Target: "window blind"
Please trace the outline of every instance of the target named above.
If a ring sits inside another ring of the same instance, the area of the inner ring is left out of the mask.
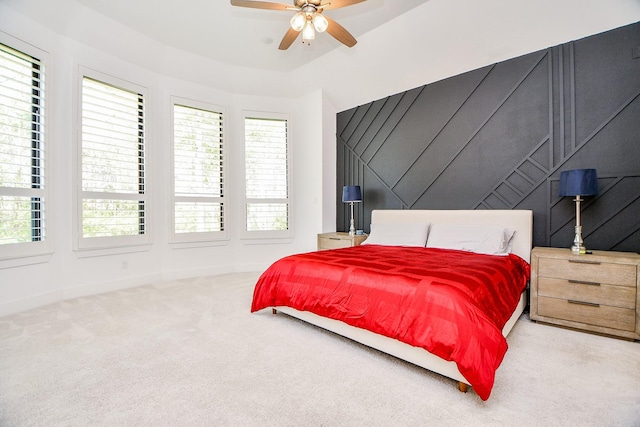
[[[223,139],[223,113],[182,105],[174,104],[173,118],[174,132],[173,162],[174,170],[174,233],[202,233],[224,231],[224,205],[223,200],[224,190]]]
[[[145,234],[146,215],[145,174],[145,126],[144,99],[142,94],[120,88],[85,76],[82,81],[81,144],[82,238],[128,236]]]
[[[43,241],[45,237],[45,206],[44,187],[45,183],[44,106],[45,87],[43,66],[39,60],[0,43],[0,245]]]
[[[289,226],[289,188],[287,120],[265,118],[245,117],[245,163],[246,207],[246,231],[266,231],[287,230]]]

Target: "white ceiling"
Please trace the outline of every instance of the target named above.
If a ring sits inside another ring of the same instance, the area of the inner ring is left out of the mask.
[[[299,67],[335,49],[348,49],[327,33],[317,35],[316,40],[309,46],[302,44],[300,38],[286,51],[278,51],[278,46],[288,27],[293,11],[280,11],[253,9],[232,6],[228,0],[9,0],[0,0],[61,34],[67,34],[80,24],[75,21],[87,15],[85,7],[167,46],[232,65],[278,71],[288,71]],[[345,27],[357,39],[362,35],[429,0],[369,0],[351,6],[323,12]],[[284,4],[293,4],[293,0],[283,0]]]
[[[120,64],[136,64],[164,76],[222,91],[227,94],[273,97],[294,99],[312,93],[320,93],[337,111],[341,111],[471,70],[631,23],[640,20],[640,0],[370,0],[344,8],[325,12],[352,33],[360,41],[352,48],[347,48],[327,34],[320,34],[310,47],[296,42],[285,52],[277,48],[293,13],[233,7],[228,0],[0,0],[0,29],[45,49],[59,42],[71,46],[86,55],[93,50],[82,51],[82,45],[96,47],[106,54],[91,59],[98,61],[116,60]],[[52,34],[29,26],[28,21],[33,21],[67,38],[54,39],[50,44],[42,40]]]

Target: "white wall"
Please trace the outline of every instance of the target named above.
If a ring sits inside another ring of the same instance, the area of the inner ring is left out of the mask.
[[[315,249],[316,234],[322,230],[322,172],[323,122],[315,118],[322,115],[322,92],[315,90],[296,98],[237,94],[220,87],[218,74],[224,82],[232,72],[221,68],[220,64],[153,45],[152,41],[129,31],[127,45],[118,46],[121,53],[116,55],[112,39],[91,38],[93,45],[58,34],[0,4],[0,29],[5,43],[27,43],[47,52],[50,60],[47,68],[50,128],[47,137],[50,174],[48,184],[52,194],[47,226],[53,243],[52,254],[44,262],[7,268],[8,264],[0,262],[0,316],[69,298],[164,280],[239,271],[260,271],[283,255]],[[90,257],[73,250],[73,219],[75,178],[74,161],[76,130],[75,126],[78,72],[80,65],[135,83],[148,89],[147,120],[148,153],[152,160],[149,164],[150,219],[147,227],[153,241],[149,250]],[[227,114],[226,153],[228,210],[226,219],[230,240],[221,244],[197,247],[169,244],[169,192],[172,177],[165,172],[170,169],[170,99],[172,95],[223,106]],[[242,240],[242,200],[232,195],[243,193],[243,125],[242,114],[244,110],[284,113],[289,114],[292,164],[292,216],[293,238],[266,242]],[[163,53],[163,58],[155,58],[150,68],[146,55],[136,62],[134,52],[142,47]],[[259,81],[263,73],[244,69],[236,73],[238,85],[247,80]],[[174,77],[178,69],[185,70],[185,78]],[[208,74],[211,84],[202,84]],[[103,28],[102,33],[111,33],[110,28]]]
[[[0,316],[71,297],[137,285],[158,280],[237,271],[260,270],[282,255],[314,249],[317,232],[335,230],[335,113],[476,68],[634,22],[640,21],[640,0],[463,0],[431,0],[379,28],[360,37],[355,49],[340,48],[288,74],[228,66],[167,47],[81,7],[76,16],[68,18],[69,28],[65,36],[56,34],[0,3],[0,30],[49,53],[50,143],[52,199],[50,221],[53,252],[44,263],[0,269]],[[168,198],[169,178],[165,173],[169,164],[168,118],[170,94],[225,106],[231,122],[227,143],[229,152],[228,196],[241,191],[242,109],[289,113],[292,120],[293,175],[292,179],[294,239],[281,243],[254,244],[241,240],[240,207],[238,199],[231,199],[229,224],[231,240],[225,245],[180,249],[168,245]],[[147,86],[150,92],[150,152],[154,162],[150,171],[152,205],[151,230],[153,241],[150,251],[80,259],[73,250],[71,213],[73,208],[74,72],[80,64]]]
[[[498,62],[640,21],[640,0],[430,0],[376,29],[358,37],[358,44],[352,49],[337,49],[296,70],[296,74],[302,76],[311,75],[318,76],[316,81],[339,112],[401,92]]]
[[[337,196],[336,181],[337,167],[336,134],[337,130],[336,123],[336,115],[338,112],[324,92],[322,94],[322,166],[322,228],[321,232],[330,232],[336,230],[336,204]]]

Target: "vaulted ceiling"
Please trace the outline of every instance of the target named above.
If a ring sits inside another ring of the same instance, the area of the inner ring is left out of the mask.
[[[114,58],[158,72],[162,75],[222,90],[227,93],[296,98],[319,89],[338,111],[494,63],[611,29],[640,20],[640,0],[367,0],[351,6],[323,12],[342,25],[359,40],[352,49],[343,45],[328,34],[319,34],[309,47],[298,40],[286,51],[277,50],[293,12],[232,7],[229,0],[0,0],[0,4],[71,40],[99,49]],[[28,41],[47,32],[21,27],[11,22],[11,18],[0,14],[0,30],[9,26]]]
[[[79,20],[93,11],[165,45],[228,64],[269,70],[286,71],[296,68],[334,49],[349,49],[327,34],[319,34],[311,45],[303,45],[299,39],[286,51],[278,51],[278,46],[287,29],[294,11],[259,10],[232,6],[229,0],[96,0],[2,0],[17,9],[25,11],[44,25],[62,34],[67,34],[80,26]],[[429,0],[368,0],[357,4],[334,10],[323,12],[342,25],[356,38]],[[293,0],[281,0],[286,4],[293,4]]]

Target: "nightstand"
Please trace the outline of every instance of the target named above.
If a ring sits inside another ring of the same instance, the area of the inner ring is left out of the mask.
[[[640,295],[638,291],[640,282],[640,255],[635,253],[600,251],[595,251],[591,254],[575,255],[569,249],[536,247],[532,250],[531,271],[530,316],[532,320],[596,333],[631,339],[640,340]]]
[[[332,233],[322,233],[317,235],[317,249],[320,250],[344,248],[359,245],[367,239],[367,235],[359,235],[349,236],[349,233],[345,232],[334,232]]]

